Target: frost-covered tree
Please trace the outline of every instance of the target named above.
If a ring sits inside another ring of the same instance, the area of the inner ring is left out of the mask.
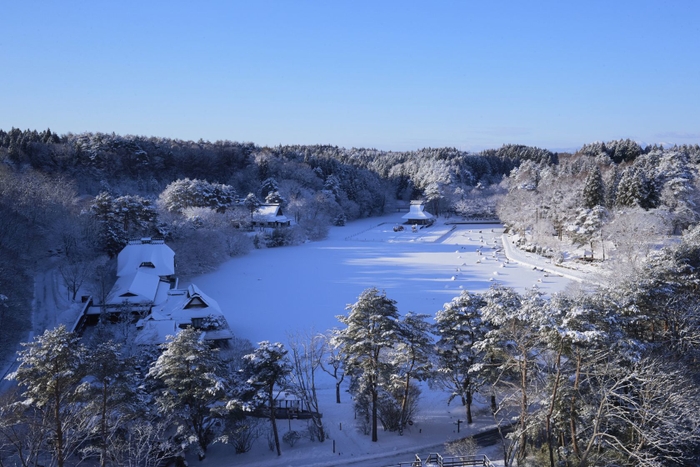
[[[481,296],[464,290],[460,295],[444,305],[443,310],[437,312],[435,316],[435,332],[439,338],[436,345],[438,380],[442,386],[451,391],[450,400],[459,397],[466,411],[466,419],[469,424],[473,422],[471,409],[474,393],[478,390],[481,380],[477,370],[480,363],[480,352],[473,346],[482,339],[487,329],[482,322],[480,311],[485,304]]]
[[[596,241],[600,242],[602,247],[603,234],[602,230],[607,213],[607,210],[602,206],[597,206],[591,209],[582,209],[578,210],[577,216],[572,224],[568,226],[569,234],[574,242],[580,245],[590,244],[592,259],[595,253],[594,246]],[[602,259],[605,260],[605,254],[603,249],[602,255]]]
[[[253,352],[243,357],[246,363],[246,372],[249,376],[247,383],[257,391],[257,399],[267,405],[271,427],[273,431],[274,440],[277,456],[281,455],[279,436],[275,416],[275,386],[283,384],[292,370],[292,365],[287,356],[288,352],[280,342],[272,343],[263,340]]]
[[[519,463],[526,457],[532,409],[536,396],[534,382],[538,375],[536,367],[542,336],[539,331],[539,325],[542,317],[547,315],[548,305],[539,291],[532,289],[522,296],[510,288],[500,285],[494,285],[483,296],[486,303],[482,310],[482,319],[489,327],[482,340],[475,345],[476,349],[485,353],[486,361],[493,362],[493,371],[485,374],[491,385],[503,394],[499,411],[510,406],[517,412],[517,423],[514,433],[514,442],[505,447],[504,458],[510,463],[514,455]]]
[[[391,366],[386,357],[386,351],[394,347],[399,341],[399,317],[395,301],[388,298],[385,293],[381,293],[375,288],[369,288],[361,293],[356,303],[347,306],[348,314],[337,316],[338,320],[346,326],[346,328],[338,330],[334,338],[341,347],[346,373],[352,376],[360,394],[370,398],[370,417],[372,442],[377,442],[377,420],[378,398],[382,387],[391,371]]]
[[[308,406],[311,413],[311,424],[309,428],[313,432],[313,437],[321,442],[325,441],[327,435],[323,424],[317,392],[316,378],[324,357],[325,341],[325,336],[312,332],[305,335],[299,334],[289,337],[289,345],[291,352],[291,359],[293,370],[290,375],[290,387],[294,394]]]
[[[391,376],[390,385],[398,389],[399,399],[398,430],[401,435],[412,416],[411,409],[416,403],[418,388],[412,391],[413,381],[423,381],[428,379],[432,372],[432,358],[433,340],[430,332],[432,327],[427,321],[428,315],[409,312],[401,317],[399,325],[399,341],[389,353],[390,363],[394,369]]]
[[[250,214],[250,219],[252,220],[254,212],[260,207],[262,203],[260,201],[255,195],[254,193],[250,193],[244,198],[243,204],[248,210]]]
[[[615,211],[611,221],[605,225],[605,240],[611,241],[614,246],[614,254],[615,264],[620,272],[639,272],[659,238],[663,235],[670,232],[666,218],[661,210],[645,210],[638,207]]]
[[[639,168],[630,167],[623,172],[616,190],[616,205],[627,207],[639,206],[645,209],[649,209],[656,206],[656,190],[653,179],[650,179],[644,171]]]
[[[236,193],[233,187],[229,185],[208,182],[204,180],[186,178],[177,180],[169,184],[159,196],[159,202],[167,211],[180,213],[185,208],[199,207],[212,209],[218,212],[224,212],[236,202]]]
[[[336,403],[341,404],[341,385],[345,377],[345,371],[343,365],[343,360],[341,350],[337,343],[333,337],[336,331],[336,329],[322,336],[324,337],[324,356],[320,362],[322,370],[334,378],[335,384]]]
[[[272,193],[279,192],[279,187],[277,181],[272,177],[267,178],[261,183],[260,194],[263,199],[265,199]]]
[[[88,403],[89,410],[97,416],[98,422],[93,429],[98,441],[95,445],[83,450],[84,455],[98,454],[101,467],[106,466],[110,457],[114,458],[114,452],[110,450],[112,439],[116,436],[118,431],[130,417],[130,411],[128,406],[134,396],[133,388],[128,364],[122,355],[121,346],[109,340],[102,342],[97,342],[94,348],[88,351],[88,358],[86,371],[89,375],[87,386],[84,390],[89,394]]]
[[[159,467],[170,462],[182,452],[180,445],[174,442],[171,436],[172,432],[170,422],[155,415],[149,414],[145,408],[140,417],[128,422],[128,429],[119,429],[119,435],[109,439],[109,452],[112,465],[123,467]]]
[[[162,353],[149,369],[148,376],[160,382],[162,386],[157,395],[158,408],[162,413],[172,418],[184,445],[196,444],[199,457],[203,460],[209,445],[217,440],[217,425],[227,405],[227,388],[222,361],[218,358],[217,351],[201,339],[201,331],[193,328],[188,328],[181,331],[175,336],[170,335]]]
[[[78,397],[77,388],[86,373],[86,350],[80,343],[80,338],[62,325],[54,329],[47,330],[31,342],[24,344],[25,349],[19,352],[19,366],[16,372],[10,374],[7,378],[15,380],[22,389],[21,397],[24,407],[31,408],[42,414],[41,419],[45,421],[46,440],[54,461],[58,467],[64,467],[67,458],[79,448],[85,439],[85,416],[82,412],[83,406]]]
[[[591,209],[597,206],[605,205],[605,190],[601,173],[599,168],[597,166],[594,171],[590,173],[585,182],[582,195],[583,197],[583,204],[585,208]]]
[[[142,197],[134,195],[127,195],[115,198],[106,192],[101,192],[92,203],[91,212],[99,224],[102,249],[112,257],[116,255],[126,244],[129,238],[148,236],[156,232],[157,213],[151,201]]]
[[[283,206],[286,205],[286,199],[283,197],[281,195],[278,191],[274,191],[267,194],[264,199],[266,204],[278,204]]]
[[[686,228],[697,223],[699,216],[697,185],[697,167],[690,164],[687,156],[683,153],[675,151],[668,151],[659,158],[657,169],[657,177],[660,187],[660,202],[670,210],[674,233],[679,234]]]

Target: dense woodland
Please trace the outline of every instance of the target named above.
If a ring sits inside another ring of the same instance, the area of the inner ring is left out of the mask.
[[[495,215],[520,238],[520,247],[560,261],[588,261],[611,273],[608,283],[547,298],[534,290],[523,295],[497,285],[484,294],[463,293],[431,317],[398,312],[393,301],[375,289],[366,290],[339,320],[342,329],[323,338],[302,336],[288,347],[262,342],[257,349],[242,340],[223,352],[200,345],[194,332],[181,333],[165,350],[136,355],[114,329],[100,328],[99,344],[87,345],[63,328],[48,330],[23,349],[15,378],[21,386],[0,405],[0,466],[6,454],[27,466],[50,458],[54,465],[72,465],[76,455],[93,456],[104,465],[155,465],[192,447],[203,456],[210,443],[225,440],[244,452],[262,429],[246,413],[269,399],[272,386],[284,384],[313,401],[313,371],[326,370],[340,382],[347,376],[367,434],[377,440],[377,424],[399,433],[418,407],[419,380],[442,388],[464,404],[467,420],[475,399],[490,406],[498,426],[514,425],[503,447],[507,465],[535,462],[539,465],[687,465],[700,454],[700,366],[700,300],[696,294],[700,278],[699,178],[700,146],[642,147],[630,139],[585,145],[574,154],[556,154],[543,149],[512,145],[475,154],[448,148],[398,152],[318,146],[258,147],[250,143],[190,141],[108,134],[67,134],[16,130],[0,131],[0,348],[7,357],[32,325],[33,276],[57,268],[72,301],[80,290],[103,295],[113,282],[114,256],[131,237],[163,236],[189,268],[183,275],[207,272],[226,259],[249,251],[322,238],[330,225],[387,212],[398,202],[421,198],[437,216],[490,217]],[[292,228],[250,232],[251,213],[262,203],[279,203],[295,222]],[[201,359],[202,374],[185,374],[177,362]],[[306,436],[324,441],[323,422],[312,418]],[[269,445],[281,453],[273,411]],[[578,259],[571,256],[575,247],[587,251]]]

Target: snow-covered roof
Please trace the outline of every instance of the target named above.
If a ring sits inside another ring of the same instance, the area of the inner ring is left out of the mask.
[[[423,219],[429,219],[434,218],[432,214],[424,210],[424,206],[421,204],[410,204],[410,211],[406,214],[402,216],[402,219],[414,220]]]
[[[151,315],[151,319],[155,320],[160,319],[172,319],[180,323],[191,322],[191,318],[202,318],[211,315],[222,315],[221,309],[216,301],[202,292],[196,285],[192,284],[186,289],[174,289],[169,291],[167,299],[164,303],[153,307]]]
[[[175,252],[161,240],[153,240],[149,238],[131,242],[119,253],[117,263],[117,276],[119,277],[132,275],[138,271],[147,272],[156,276],[169,276],[175,274],[174,258]]]
[[[284,216],[281,208],[279,204],[266,204],[260,206],[253,214],[253,222],[287,222],[288,218]]]
[[[182,327],[194,324],[192,319],[205,318],[211,316],[219,317],[224,324],[225,319],[217,302],[202,292],[196,285],[192,284],[185,289],[173,289],[168,291],[167,298],[164,302],[156,305],[152,308],[149,316],[138,321],[137,328],[141,329],[137,343],[143,344],[164,343],[167,336],[176,334]],[[220,340],[233,338],[232,332],[227,328],[207,330],[203,336],[203,340]]]
[[[155,301],[160,282],[160,276],[144,272],[139,270],[131,274],[118,277],[116,282],[110,293],[108,304],[120,304],[126,302],[134,304],[148,302],[152,303]]]

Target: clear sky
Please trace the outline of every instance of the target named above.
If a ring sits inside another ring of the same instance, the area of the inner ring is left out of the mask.
[[[398,150],[449,146],[473,151],[514,142],[557,150],[577,148],[584,143],[629,138],[645,143],[700,143],[700,0],[653,1],[548,1],[332,0],[304,1],[226,0],[52,1],[14,0],[0,3],[0,129],[51,129],[59,133],[104,132],[190,139],[248,141],[261,145],[318,144]]]

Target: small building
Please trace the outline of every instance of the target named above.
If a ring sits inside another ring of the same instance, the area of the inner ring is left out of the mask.
[[[322,414],[312,411],[308,403],[296,395],[288,391],[275,389],[276,397],[274,398],[273,405],[275,412],[275,417],[279,419],[308,419],[314,416],[322,417]],[[256,410],[254,415],[264,417],[269,416],[269,405],[265,402],[265,406]]]
[[[405,219],[407,224],[422,225],[431,225],[434,221],[434,216],[430,213],[424,210],[424,206],[422,203],[418,203],[412,202],[408,213],[402,216],[402,219]]]
[[[202,338],[207,341],[216,342],[228,341],[233,335],[217,302],[205,294],[193,284],[184,289],[173,289],[168,291],[166,300],[162,303],[154,306],[148,316],[137,323],[137,328],[140,332],[136,339],[137,344],[160,344],[165,342],[168,335],[174,335],[181,329],[192,327],[202,330],[204,333]]]
[[[175,279],[175,252],[161,239],[143,238],[139,240],[130,241],[117,256],[117,279],[104,304],[112,312],[118,312],[120,308],[126,306],[132,311],[148,311],[152,305],[163,302]]]
[[[278,204],[263,204],[253,212],[251,223],[253,227],[262,227],[273,228],[286,226],[290,226],[291,222],[284,214],[280,205]]]

